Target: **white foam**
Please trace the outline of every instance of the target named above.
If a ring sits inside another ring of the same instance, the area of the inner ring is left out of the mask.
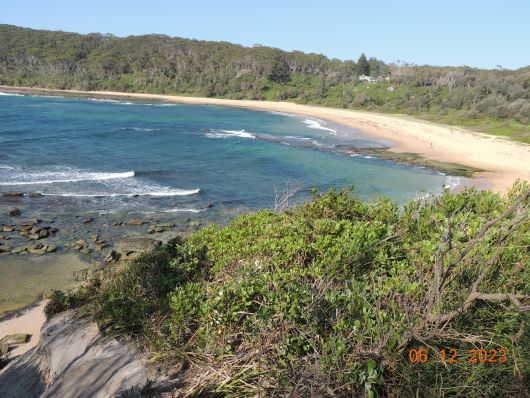
[[[23,96],[22,94],[12,93],[8,93],[0,92],[0,96]]]
[[[170,209],[163,211],[167,213],[180,212],[185,212],[198,213],[204,211],[204,209],[186,208],[172,208],[174,209]]]
[[[159,129],[146,128],[136,127],[131,128],[135,131],[142,132],[149,132],[154,131]]]
[[[312,119],[304,119],[302,122],[308,126],[309,128],[316,129],[325,130],[330,132],[335,135],[337,134],[337,131],[333,129],[324,126],[320,123],[324,123],[323,121]]]
[[[287,135],[289,136],[286,136],[283,138],[292,139],[308,140],[312,139],[308,137],[303,137],[291,136]],[[324,138],[323,136],[322,138]]]
[[[298,115],[286,113],[285,112],[273,111],[267,111],[272,114],[284,116],[291,117],[299,117]]]
[[[66,98],[66,97],[58,95],[28,95],[29,97],[46,98],[53,98],[51,99],[60,98]]]
[[[447,176],[444,188],[451,190],[458,186],[461,182],[461,178],[456,176]]]
[[[112,99],[91,98],[89,98],[89,100],[98,102],[113,103],[125,105],[134,105],[134,103],[130,102],[121,101]]]
[[[232,137],[247,138],[253,139],[257,138],[253,134],[249,133],[244,130],[216,130],[218,131],[213,131],[209,133],[206,133],[206,136],[210,138],[228,138]]]
[[[187,196],[199,193],[200,189],[185,190],[181,189],[171,190],[166,190],[154,191],[148,192],[126,193],[94,193],[90,194],[72,193],[46,193],[43,195],[50,196],[73,197],[122,197],[145,196],[162,197],[183,196]]]
[[[100,181],[116,179],[122,179],[134,177],[135,173],[132,171],[120,173],[95,173],[89,172],[69,171],[67,172],[49,172],[30,174],[29,176],[32,180],[20,181],[14,181],[0,182],[0,186],[35,185],[61,183],[85,181]]]

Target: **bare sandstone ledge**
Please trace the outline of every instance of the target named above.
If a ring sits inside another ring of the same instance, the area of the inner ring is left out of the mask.
[[[41,331],[41,340],[37,346],[23,355],[14,359],[7,367],[0,372],[0,398],[30,398],[41,397],[84,398],[113,397],[132,388],[142,388],[148,381],[148,372],[145,363],[135,351],[125,344],[100,334],[95,324],[87,320],[78,320],[69,312],[57,315],[45,323]]]

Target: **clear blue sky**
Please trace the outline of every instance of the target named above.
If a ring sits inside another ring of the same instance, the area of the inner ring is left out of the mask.
[[[328,56],[343,59],[357,59],[361,52],[388,62],[402,60],[419,64],[450,65],[465,65],[488,68],[500,65],[506,68],[517,68],[530,65],[530,0],[388,0],[384,1],[328,0],[313,1],[273,0],[262,1],[244,0],[127,0],[3,0],[0,9],[0,22],[27,27],[88,33],[92,32],[111,33],[119,36],[153,33],[206,40],[222,40],[250,46],[256,43],[291,50],[322,53]]]

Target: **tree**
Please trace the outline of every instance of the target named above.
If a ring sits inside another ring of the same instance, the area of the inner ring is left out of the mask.
[[[282,84],[288,82],[290,79],[290,69],[288,63],[283,55],[278,55],[274,57],[272,67],[267,77],[271,81]]]
[[[364,75],[369,76],[370,74],[370,65],[364,53],[362,53],[357,62],[357,71],[359,75]]]

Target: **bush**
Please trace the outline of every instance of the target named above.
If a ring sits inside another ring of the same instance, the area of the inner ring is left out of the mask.
[[[528,303],[530,288],[529,221],[530,192],[527,184],[518,183],[505,198],[488,191],[467,190],[457,195],[447,192],[435,198],[414,200],[401,209],[385,198],[369,204],[356,199],[348,190],[315,195],[311,202],[279,214],[266,210],[238,217],[228,227],[207,226],[184,241],[175,242],[130,264],[123,272],[104,281],[92,300],[95,318],[105,330],[131,334],[168,360],[186,357],[191,362],[186,386],[188,394],[219,393],[228,396],[414,396],[443,396],[447,390],[465,396],[523,396],[529,392],[530,342]],[[438,350],[445,347],[457,348],[460,360],[472,348],[508,350],[506,364],[470,363],[442,364]],[[409,363],[408,354],[410,348],[428,347],[431,359],[425,363]]]

